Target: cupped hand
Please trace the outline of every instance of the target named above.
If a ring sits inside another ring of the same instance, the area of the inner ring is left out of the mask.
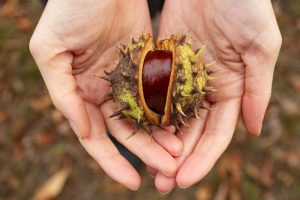
[[[126,139],[134,129],[126,120],[118,120],[107,118],[116,109],[113,103],[107,100],[107,95],[110,90],[110,85],[104,80],[94,77],[104,75],[104,70],[110,71],[116,65],[118,56],[117,47],[120,43],[127,44],[130,37],[136,37],[143,31],[151,33],[151,24],[146,0],[131,1],[105,0],[101,1],[95,0],[86,1],[82,0],[77,1],[65,0],[50,0],[47,5],[30,42],[30,49],[42,75],[54,104],[64,115],[69,121],[72,128],[79,138],[80,142],[89,153],[112,178],[131,189],[137,189],[140,184],[140,177],[134,168],[119,153],[106,134],[106,127],[112,135],[148,165],[157,169],[167,176],[172,176],[176,173],[177,167],[175,160],[171,155],[179,155],[182,147],[181,142],[172,132],[172,127],[167,130],[158,129],[153,133],[154,141],[145,131],[140,131],[133,137],[127,140]]]
[[[167,0],[162,11],[159,33],[159,38],[164,38],[173,33],[178,32],[188,33],[194,40],[194,47],[197,48],[207,42],[207,47],[203,55],[203,63],[217,62],[211,70],[215,72],[210,75],[216,78],[207,84],[216,88],[218,92],[208,95],[208,100],[213,104],[210,112],[202,111],[202,119],[190,121],[191,128],[183,127],[183,134],[179,136],[184,144],[183,153],[176,158],[179,169],[177,175],[171,178],[164,175],[155,168],[149,167],[149,171],[156,175],[155,184],[160,192],[170,192],[177,183],[179,187],[186,188],[201,180],[211,169],[220,155],[224,152],[231,140],[240,111],[246,128],[252,134],[259,135],[261,129],[265,111],[270,100],[273,72],[281,44],[281,37],[270,0],[251,0],[247,1],[231,0],[190,0],[186,1],[176,0]]]

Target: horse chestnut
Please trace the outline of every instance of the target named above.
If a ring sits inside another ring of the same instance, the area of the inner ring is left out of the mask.
[[[205,47],[204,45],[195,53],[191,47],[191,41],[187,39],[186,35],[180,34],[171,35],[168,39],[158,41],[154,44],[153,38],[150,34],[143,33],[137,41],[133,39],[131,44],[127,46],[124,45],[120,47],[120,54],[119,62],[116,67],[112,72],[105,72],[108,77],[104,78],[111,83],[112,89],[112,95],[119,109],[110,116],[113,117],[119,116],[121,118],[127,117],[137,124],[137,129],[142,128],[149,132],[151,130],[149,126],[156,125],[160,126],[173,125],[179,130],[179,124],[188,125],[186,120],[190,117],[199,117],[199,109],[204,108],[204,98],[206,93],[214,90],[213,88],[205,86],[210,77],[207,72],[208,65],[202,64],[202,53]]]

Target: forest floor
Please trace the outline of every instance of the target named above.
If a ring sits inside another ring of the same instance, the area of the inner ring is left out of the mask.
[[[42,79],[28,49],[28,42],[43,8],[39,1],[0,0],[0,200],[30,199],[35,195],[48,192],[54,183],[62,183],[57,193],[53,195],[57,199],[125,199],[142,199],[146,200],[165,199],[179,200],[184,199],[238,199],[295,200],[300,199],[300,60],[300,1],[294,0],[274,1],[274,7],[283,37],[283,44],[275,71],[272,97],[271,102],[267,111],[261,137],[249,136],[239,120],[234,137],[230,145],[209,174],[203,181],[188,189],[176,189],[168,195],[163,195],[156,191],[154,184],[154,179],[149,176],[144,166],[139,169],[142,179],[142,186],[138,191],[132,192],[110,179],[90,156],[84,150],[60,113],[53,107]]]

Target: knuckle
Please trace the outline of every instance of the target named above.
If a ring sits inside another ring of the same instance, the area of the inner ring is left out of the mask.
[[[277,37],[276,41],[278,48],[279,50],[282,45],[283,40],[282,36],[280,32],[279,31]]]
[[[50,96],[51,99],[54,106],[68,119],[70,118],[72,112],[76,111],[78,109],[78,105],[76,101],[76,97],[77,93],[76,90],[67,91],[69,90],[64,91],[56,92],[58,91],[49,90]]]
[[[67,91],[67,92],[62,91],[60,92],[50,92],[51,99],[55,107],[59,109],[61,112],[65,106],[66,105],[71,105],[72,103],[72,101],[70,101],[71,97],[75,94],[72,90],[71,92]]]
[[[257,48],[258,52],[263,53],[263,55],[272,59],[274,59],[274,55],[276,58],[278,54],[282,44],[282,36],[279,30],[274,31],[273,29],[273,32],[268,32],[268,35],[265,34],[263,38],[265,39],[263,40],[259,40],[255,45]],[[268,38],[265,37],[268,36]]]
[[[282,43],[282,36],[279,30],[278,31],[274,33],[274,35],[272,43],[270,44],[271,50],[270,48],[270,53],[277,53],[274,55],[277,55],[281,47]]]
[[[262,100],[269,101],[271,97],[272,91],[268,89],[268,90],[263,91],[251,90],[246,91],[246,95],[250,98],[254,99],[258,99]]]
[[[39,54],[40,47],[42,46],[41,43],[40,39],[34,34],[33,34],[29,42],[29,49],[31,53],[34,58]]]

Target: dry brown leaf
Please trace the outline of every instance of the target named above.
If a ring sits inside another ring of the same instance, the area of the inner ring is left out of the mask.
[[[211,200],[212,198],[212,190],[210,186],[209,185],[206,185],[202,186],[197,189],[196,188],[195,194],[195,198],[198,200]]]
[[[24,153],[23,148],[22,140],[24,136],[24,134],[26,127],[26,123],[23,121],[18,121],[13,123],[12,123],[10,128],[12,136],[13,136],[14,146],[14,152],[16,157],[19,157]]]
[[[265,160],[262,165],[263,166],[256,166],[253,164],[247,164],[245,168],[246,170],[246,172],[249,176],[263,184],[265,187],[269,188],[273,186],[274,182],[272,176],[274,168],[274,164],[272,160]]]
[[[47,146],[52,143],[55,139],[57,135],[56,132],[41,132],[43,133],[39,133],[35,138],[35,142],[40,148],[43,147]]]
[[[1,123],[5,122],[8,116],[7,112],[3,110],[0,110],[0,123]]]
[[[37,111],[42,111],[48,108],[52,105],[52,102],[49,96],[50,95],[46,95],[42,97],[39,97],[41,98],[31,100],[30,104],[33,109]]]
[[[278,171],[276,175],[277,175],[277,177],[285,186],[290,187],[294,184],[295,180],[294,179],[288,172],[284,171]]]
[[[61,192],[70,174],[71,170],[71,168],[69,167],[65,167],[47,179],[45,183],[36,190],[35,194],[32,199],[35,200],[45,200],[52,199],[58,196]]]
[[[220,161],[218,171],[218,176],[222,179],[230,179],[231,181],[231,185],[234,186],[239,186],[241,182],[242,176],[241,167],[242,159],[240,154],[236,153],[231,153],[233,154],[225,154],[221,160]]]
[[[1,79],[3,79],[4,75],[5,74],[0,72],[0,90],[2,94],[6,91],[8,90],[8,86],[6,82],[5,84]],[[4,48],[5,46],[6,48],[6,44],[1,46],[3,52]],[[7,38],[6,40],[8,40]]]
[[[291,79],[291,84],[292,82],[293,88],[294,88],[296,92],[300,92],[300,76],[298,75],[293,75]],[[300,19],[299,21],[299,28],[300,26]]]
[[[214,195],[214,200],[226,200],[229,192],[230,187],[229,182],[230,181],[224,180],[226,181],[222,181],[218,188],[218,189],[215,196]]]
[[[66,135],[70,133],[71,129],[69,123],[67,121],[63,121],[63,122],[58,124],[57,127],[57,132],[62,135]]]
[[[282,13],[282,9],[280,5],[280,1],[271,2],[273,3],[273,8],[276,15],[277,16],[281,15],[280,16],[283,14]]]
[[[61,122],[64,118],[61,112],[56,109],[55,109],[51,111],[51,119],[55,122]]]
[[[300,19],[298,19],[296,23],[296,26],[299,30],[300,28]]]
[[[263,161],[263,164],[261,168],[260,169],[260,179],[263,184],[267,187],[272,187],[274,183],[272,176],[274,169],[274,164],[273,160],[269,159],[267,159]]]
[[[290,96],[284,95],[285,96],[277,94],[273,96],[275,97],[275,98],[280,105],[281,108],[284,113],[288,115],[295,115],[299,114],[300,110],[299,107],[299,103],[296,98]]]
[[[257,146],[262,149],[265,149],[270,147],[278,142],[282,139],[282,135],[284,131],[284,129],[280,116],[280,110],[278,107],[278,106],[271,105],[268,109],[265,116],[264,125],[262,131],[264,133],[265,133],[263,137],[260,138],[257,142]]]
[[[242,198],[240,192],[237,188],[232,188],[234,189],[230,189],[230,193],[229,194],[230,200],[241,200]]]
[[[7,17],[5,18],[13,19],[16,23],[17,27],[22,31],[30,31],[33,26],[32,20],[28,18],[24,12],[24,10],[18,4],[17,0],[7,0],[1,8],[0,6],[0,16]]]
[[[0,16],[8,17],[10,18],[14,17],[17,9],[17,1],[15,0],[7,0],[4,4],[0,9]]]
[[[20,30],[25,32],[31,30],[33,26],[33,24],[31,20],[29,18],[25,17],[21,17],[16,19],[16,24],[17,26]]]
[[[227,199],[228,194],[231,200],[240,200],[241,198],[240,192],[240,188],[242,181],[242,173],[241,169],[242,159],[240,154],[238,153],[231,153],[229,154],[225,154],[221,160],[220,161],[218,171],[218,175],[221,180],[221,185],[220,183],[216,196],[213,198],[216,200],[220,200]]]
[[[298,168],[300,164],[300,149],[290,150],[274,149],[272,152],[272,158],[276,160],[281,162],[286,163],[291,167],[296,168]]]

